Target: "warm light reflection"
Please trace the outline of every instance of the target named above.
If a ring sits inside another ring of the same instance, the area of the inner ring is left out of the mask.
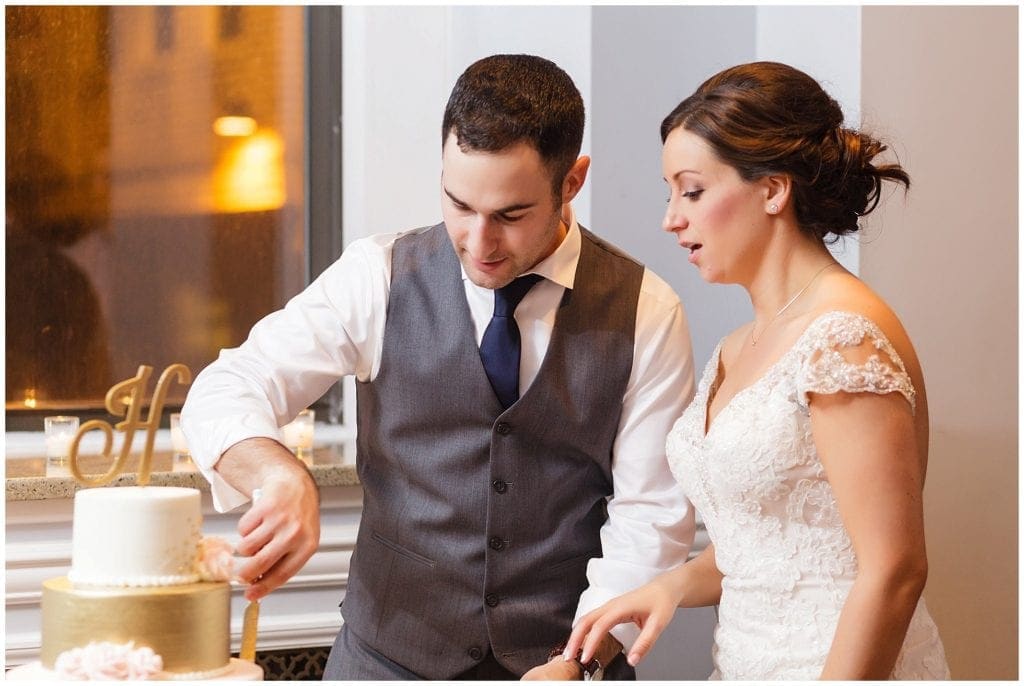
[[[23,403],[25,407],[30,408],[34,408],[37,406],[36,395],[36,390],[33,388],[29,388],[24,390],[24,398]]]
[[[258,133],[235,143],[223,154],[214,174],[214,193],[216,210],[224,213],[261,211],[277,209],[285,204],[283,145],[280,135],[270,129],[261,129]]]
[[[221,116],[214,121],[213,130],[217,135],[225,137],[246,137],[254,134],[257,128],[257,123],[252,117],[244,116]]]

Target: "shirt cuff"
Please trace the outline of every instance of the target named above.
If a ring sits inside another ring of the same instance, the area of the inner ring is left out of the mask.
[[[200,468],[200,470],[210,483],[211,487],[211,492],[214,508],[219,512],[227,512],[247,503],[250,499],[249,497],[232,487],[223,479],[219,473],[214,470]]]
[[[230,485],[216,470],[216,465],[223,453],[238,442],[251,438],[267,438],[281,442],[282,436],[280,430],[273,421],[261,416],[252,414],[239,417],[202,421],[195,425],[187,424],[188,417],[183,417],[182,427],[190,446],[197,446],[192,452],[193,462],[210,484],[214,507],[219,512],[225,512],[236,508],[248,502],[250,498]]]

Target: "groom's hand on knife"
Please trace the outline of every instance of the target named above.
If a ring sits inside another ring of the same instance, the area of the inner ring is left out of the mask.
[[[575,680],[581,680],[585,677],[583,667],[578,660],[564,658],[564,644],[554,649],[547,663],[534,667],[523,676],[521,680],[545,680],[552,681]],[[610,634],[605,634],[602,639],[592,659],[596,659],[602,671],[622,651],[622,644]],[[594,677],[600,679],[600,674]]]
[[[250,438],[235,444],[224,453],[217,464],[217,471],[233,486],[244,492],[251,492],[258,487],[263,494],[239,520],[238,531],[242,538],[236,548],[238,554],[250,558],[236,572],[240,578],[251,583],[245,594],[246,600],[253,601],[261,599],[296,574],[316,551],[319,543],[319,499],[318,488],[306,467],[286,448],[275,440],[264,438]]]
[[[533,668],[524,674],[521,680],[531,680],[554,681],[577,680],[582,679],[582,670],[576,662],[572,661],[565,661],[561,656],[557,656],[545,664],[540,665]]]

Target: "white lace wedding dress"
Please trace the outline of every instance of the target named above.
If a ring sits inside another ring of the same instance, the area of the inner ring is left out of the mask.
[[[848,392],[901,393],[913,407],[916,394],[899,356],[879,328],[862,315],[832,311],[817,318],[798,339],[794,346],[755,383],[736,394],[722,409],[704,436],[709,390],[717,376],[720,343],[706,367],[695,398],[669,434],[667,446],[671,468],[704,521],[715,548],[717,566],[724,575],[713,653],[715,666],[712,680],[818,679],[828,653],[843,605],[857,572],[857,560],[812,438],[806,393]],[[949,673],[939,633],[921,598],[891,677],[900,679],[949,679]]]

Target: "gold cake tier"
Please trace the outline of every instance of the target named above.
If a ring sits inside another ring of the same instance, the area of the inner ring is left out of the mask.
[[[75,586],[65,576],[44,581],[42,601],[42,638],[41,663],[51,670],[62,652],[94,642],[126,643],[133,640],[136,647],[148,646],[163,659],[163,671],[175,673],[205,672],[226,667],[230,658],[230,585],[225,582],[205,582],[163,587],[125,588]]]

